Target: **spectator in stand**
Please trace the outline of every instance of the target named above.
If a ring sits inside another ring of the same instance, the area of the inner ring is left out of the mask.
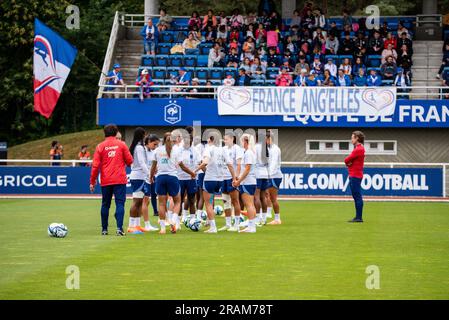
[[[294,85],[297,86],[301,87],[302,86],[306,86],[307,74],[307,70],[305,69],[301,69],[299,74],[294,81]]]
[[[381,73],[384,80],[393,80],[397,73],[397,66],[395,62],[394,61],[392,56],[389,56],[384,64],[382,64],[381,69]]]
[[[267,34],[266,30],[264,29],[264,25],[261,23],[258,24],[258,29],[255,31],[256,47],[259,47],[265,44],[266,44],[266,40]]]
[[[224,80],[223,78],[223,85],[226,86],[234,86],[235,84],[235,80],[232,75],[233,74],[228,74],[225,78]]]
[[[436,76],[437,79],[440,79],[440,77],[444,70],[444,68],[449,67],[449,43],[446,43],[445,45],[445,49],[443,52],[443,56],[442,63],[440,67]]]
[[[250,68],[250,76],[254,79],[265,79],[265,77],[266,67],[262,65],[261,61],[259,57],[255,57],[253,62]]]
[[[344,38],[341,42],[340,46],[339,47],[339,54],[342,55],[353,55],[354,53],[354,44],[353,40],[352,40],[349,32],[345,32],[344,37]]]
[[[326,18],[321,9],[319,8],[318,8],[312,12],[312,13],[314,17],[314,28],[325,28],[326,26]]]
[[[398,55],[396,51],[391,43],[389,43],[387,47],[387,48],[382,51],[382,55],[381,64],[384,64],[386,61],[388,56],[393,58],[393,62],[396,62]]]
[[[333,63],[333,59],[328,57],[327,62],[324,66],[324,70],[329,70],[330,74],[334,77],[338,76],[337,75],[337,66]]]
[[[246,74],[246,70],[244,68],[240,68],[238,78],[236,84],[238,86],[250,86],[250,77]]]
[[[396,37],[393,36],[391,32],[388,32],[386,37],[384,41],[384,49],[387,49],[389,44],[392,44],[392,48],[395,49],[397,48],[397,41]]]
[[[357,33],[357,37],[354,41],[354,55],[355,55],[364,49],[366,49],[367,42],[366,41],[364,33],[360,32]]]
[[[401,20],[398,24],[398,27],[397,34],[401,34],[402,36],[402,33],[406,33],[406,37],[409,39],[411,39],[411,36],[407,28],[405,28],[404,24]]]
[[[252,12],[248,12],[248,13],[244,20],[244,24],[246,29],[248,29],[248,28],[256,23],[257,19],[256,13]]]
[[[239,9],[237,9],[237,8],[233,10],[233,13],[230,19],[230,23],[231,27],[236,28],[239,30],[241,29],[244,23],[244,19],[242,15],[240,14]]]
[[[352,67],[352,75],[355,76],[359,74],[359,69],[364,69],[366,72],[366,67],[364,63],[362,61],[360,57],[357,57],[353,66]]]
[[[88,146],[86,145],[82,145],[80,149],[80,151],[78,155],[78,159],[81,161],[87,161],[91,159],[90,154],[91,153],[87,150]],[[78,164],[83,167],[89,167],[90,165],[90,163],[86,162],[82,162]]]
[[[217,21],[216,17],[211,9],[210,8],[205,16],[204,15],[202,26],[202,30],[207,30],[207,27],[210,26],[215,30],[217,26]]]
[[[388,24],[385,20],[379,30],[380,33],[382,38],[387,38],[388,34],[389,32],[390,34],[390,28],[389,30]]]
[[[341,33],[337,26],[335,21],[332,21],[330,24],[330,28],[328,32],[329,37],[331,35],[332,35],[336,38],[340,38],[340,35]]]
[[[125,85],[121,71],[121,67],[120,64],[114,64],[113,68],[114,69],[109,72],[105,78],[107,85],[113,86],[117,86],[122,85],[120,86],[125,86]],[[105,87],[105,91],[115,91],[119,88],[117,87]],[[114,98],[118,98],[120,97],[118,93],[116,94],[108,94],[109,97]]]
[[[288,73],[288,68],[284,67],[282,67],[281,70],[281,74],[279,74],[276,78],[275,82],[276,86],[291,86],[293,82],[292,76]]]
[[[279,39],[279,35],[278,31],[274,29],[274,26],[270,26],[267,32],[267,46],[270,47],[278,47]]]
[[[320,85],[316,75],[317,74],[311,73],[306,80],[306,86],[311,87],[315,87]]]
[[[330,34],[326,41],[325,47],[326,49],[326,54],[329,54],[334,55],[338,54],[339,44],[339,40],[332,34]]]
[[[308,11],[312,11],[313,7],[313,2],[311,1],[306,1],[303,8],[301,12],[301,17],[305,17],[307,15]]]
[[[146,68],[141,71],[141,75],[137,77],[136,81],[136,85],[139,86],[139,96],[142,102],[144,98],[147,98],[151,96],[152,87],[154,84],[149,73],[148,68],[147,70]]]
[[[198,86],[199,86],[199,79],[195,77],[195,78],[192,79],[191,84],[192,87],[188,89],[189,94],[190,93],[194,93],[192,95],[188,95],[187,98],[199,98],[200,96],[195,94],[199,92],[199,88],[195,88]]]
[[[224,11],[221,11],[219,14],[218,22],[217,20],[219,26],[226,26],[226,28],[229,24],[229,20],[226,15]]]
[[[266,28],[268,24],[268,20],[269,16],[268,15],[268,11],[264,10],[261,15],[260,14],[257,20],[257,23],[262,23],[264,27],[265,28]]]
[[[147,20],[147,24],[141,30],[140,35],[143,37],[144,47],[146,54],[151,55],[155,55],[155,49],[157,45],[158,41],[159,35],[158,29],[153,25],[153,22],[151,18]]]
[[[269,17],[267,22],[267,26],[269,30],[275,30],[280,31],[282,28],[282,19],[279,17],[277,12],[276,11],[272,11],[270,16]]]
[[[323,73],[324,69],[324,67],[320,60],[319,56],[315,56],[311,68],[312,70],[309,72],[316,74],[316,75],[320,75]]]
[[[194,35],[192,31],[190,32],[189,32],[188,36],[183,42],[182,46],[184,50],[184,53],[188,55],[198,55],[199,53],[198,44],[199,46],[200,42],[194,38]]]
[[[211,93],[207,95],[201,95],[201,98],[210,99],[214,99],[214,87],[213,89],[211,81],[207,81],[206,83],[206,87],[208,88],[203,88],[199,89],[200,92]]]
[[[353,85],[355,86],[362,87],[367,86],[367,78],[365,74],[365,69],[363,68],[359,68],[357,74],[353,79]]]
[[[394,86],[398,87],[397,92],[398,90],[398,93],[408,92],[411,90],[408,88],[411,84],[411,83],[409,75],[407,71],[401,68],[398,68],[397,71],[398,72],[393,83]],[[410,97],[407,95],[398,95],[399,100],[400,99],[407,99]]]
[[[267,66],[270,67],[279,67],[281,64],[281,58],[280,56],[276,54],[276,47],[270,47],[269,49],[269,53],[267,57]]]
[[[334,86],[336,81],[335,77],[333,77],[328,69],[326,69],[319,79],[322,86]]]
[[[227,41],[228,35],[228,33],[226,25],[219,25],[217,33],[217,39],[225,39],[223,40]]]
[[[367,83],[366,81],[367,86],[381,86],[382,84],[382,79],[380,75],[378,75],[376,69],[371,69],[370,72],[369,76],[367,78]]]
[[[287,68],[288,71],[286,72],[293,73],[293,69],[294,70],[292,65],[290,65],[290,63],[289,59],[283,59],[283,62],[281,66],[281,70],[283,68]]]
[[[403,68],[406,72],[410,72],[413,63],[412,62],[412,58],[408,51],[408,47],[405,45],[403,45],[400,49],[398,58],[397,59],[397,66]]]
[[[342,70],[345,75],[351,76],[352,74],[352,67],[349,58],[345,58],[339,68],[339,70]]]
[[[261,64],[267,67],[267,54],[265,50],[265,47],[262,46],[257,49],[257,55],[259,58],[261,62]]]
[[[51,161],[52,160],[62,160],[63,154],[63,146],[57,141],[53,141],[51,144],[51,148],[49,153]],[[59,166],[62,164],[59,162],[51,162],[51,166]]]
[[[169,15],[167,13],[166,9],[161,8],[160,10],[160,14],[159,21],[157,25],[157,26],[160,32],[164,26],[165,30],[166,30],[171,28],[171,24],[173,20],[173,18]]]
[[[207,43],[212,43],[216,42],[217,38],[217,33],[213,28],[212,26],[208,26],[204,36],[206,44]]]
[[[190,18],[188,22],[188,27],[191,31],[194,26],[198,28],[199,30],[201,27],[201,20],[198,12],[197,11],[193,11]]]
[[[246,27],[246,37],[251,37],[255,42],[255,37],[254,26],[255,25],[251,24]]]
[[[287,60],[289,64],[289,66],[293,68],[294,67],[296,62],[290,51],[291,50],[285,49],[284,52],[283,61]]]
[[[354,59],[360,58],[360,60],[364,63],[366,62],[367,50],[366,48],[362,48],[361,50],[354,55]]]
[[[210,49],[208,59],[208,66],[209,68],[216,67],[223,67],[224,65],[225,55],[219,43],[214,43],[214,47]]]
[[[247,57],[251,60],[255,59],[254,58],[255,48],[255,44],[253,38],[249,37],[247,37],[245,42],[244,42],[242,50],[243,52],[243,57]]]
[[[238,42],[239,41],[240,33],[238,27],[231,27],[231,32],[229,36],[229,41],[237,40],[236,41]]]
[[[403,32],[400,37],[397,41],[397,48],[401,48],[404,45],[406,45],[408,49],[409,54],[412,55],[413,53],[413,51],[412,40],[407,37],[407,33]]]
[[[234,46],[234,48],[231,48],[230,52],[231,53],[226,56],[226,66],[228,67],[232,67],[237,68],[240,61],[240,58],[237,52],[237,50]]]
[[[296,54],[298,51],[296,44],[293,41],[291,36],[287,36],[285,39],[284,46],[284,50],[289,50],[292,54]]]
[[[336,86],[342,86],[344,87],[351,86],[351,80],[349,76],[350,75],[345,74],[343,69],[339,69],[338,71],[338,75],[336,79]]]
[[[292,28],[294,26],[300,26],[301,24],[301,17],[299,12],[296,8],[293,12],[293,16],[290,23],[290,27]]]
[[[352,27],[353,20],[348,9],[343,9],[342,14],[343,26],[350,26]]]
[[[383,41],[380,36],[380,34],[378,30],[375,30],[374,33],[373,37],[369,40],[368,45],[368,46],[370,49],[370,54],[375,55],[381,55],[382,51],[384,47],[383,45]]]
[[[175,78],[175,84],[179,86],[190,86],[192,77],[191,78],[191,73],[187,71],[184,67],[181,67],[179,70],[179,77]],[[175,88],[174,91],[178,92],[182,91],[186,91],[186,89],[182,88]]]
[[[302,22],[301,24],[302,28],[306,29],[310,29],[313,28],[315,22],[315,18],[313,14],[311,9],[308,9],[306,13],[302,18]]]
[[[251,72],[251,62],[249,58],[247,57],[245,57],[239,68],[242,69],[244,69],[247,75],[250,76]]]
[[[306,69],[306,72],[309,73],[310,71],[310,67],[308,63],[306,61],[304,56],[301,56],[298,63],[295,66],[294,73],[297,77],[299,75],[302,69]]]

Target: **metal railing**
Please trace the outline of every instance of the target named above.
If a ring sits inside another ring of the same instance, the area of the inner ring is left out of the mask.
[[[211,85],[207,86],[203,85],[184,86],[174,85],[154,85],[150,96],[157,97],[178,97],[201,98],[211,98],[216,99],[218,85]],[[413,99],[444,99],[445,95],[449,95],[449,87],[437,86],[412,86],[408,87],[396,87],[398,91],[397,94],[398,99],[404,98]],[[133,98],[138,98],[140,91],[140,86],[134,85],[114,85],[100,84],[98,97]],[[369,88],[377,88],[375,87],[353,87],[358,89]],[[192,90],[197,88],[198,92],[192,92]],[[261,86],[251,86],[253,89]],[[379,88],[388,88],[388,86],[384,87],[376,87]],[[211,90],[208,92],[204,91],[206,90]],[[443,91],[448,91],[447,94]],[[265,86],[260,88],[267,88]]]

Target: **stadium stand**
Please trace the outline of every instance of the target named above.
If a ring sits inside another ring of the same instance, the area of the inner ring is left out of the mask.
[[[174,18],[171,29],[159,33],[155,56],[145,54],[141,41],[138,72],[147,67],[154,80],[170,80],[178,67],[186,67],[193,77],[199,78],[200,84],[210,80],[212,84],[222,84],[222,80],[230,73],[235,79],[245,57],[253,61],[255,57],[259,57],[266,70],[264,75],[266,80],[254,76],[250,70],[247,74],[251,77],[251,85],[275,85],[275,79],[280,73],[281,67],[287,66],[294,79],[299,75],[292,73],[301,57],[305,57],[306,68],[308,72],[317,73],[318,85],[323,85],[321,82],[323,70],[328,58],[332,58],[338,69],[342,67],[343,60],[348,58],[353,70],[356,58],[361,58],[362,63],[359,67],[366,68],[366,74],[368,78],[370,69],[376,69],[378,74],[383,77],[382,85],[395,85],[398,72],[404,69],[411,83],[413,76],[413,25],[414,17],[382,17],[380,30],[367,30],[362,19],[353,18],[353,25],[344,25],[343,18],[327,18],[324,28],[317,28],[313,24],[291,25],[291,19],[283,19],[280,24],[260,16],[252,26],[244,24],[240,27],[231,26],[228,21],[226,37],[218,39],[216,29],[208,33],[205,29],[199,30],[194,26],[189,26],[189,18]],[[198,42],[198,55],[171,52],[174,47],[180,47],[190,32]],[[125,62],[127,53],[135,58],[135,43],[131,40],[121,41],[118,47],[118,54]],[[208,55],[215,41],[220,43],[220,53],[223,57],[222,62],[215,63],[213,68],[208,68]],[[227,68],[225,62],[235,46],[239,59],[238,68]],[[277,46],[275,48],[275,59],[271,59],[267,45],[270,32],[275,32]],[[324,44],[332,34],[341,48],[336,52],[327,50]],[[125,82],[138,76],[125,64],[123,70]],[[382,61],[393,54],[395,67],[388,67]],[[317,56],[321,62],[321,68],[312,68],[312,64]],[[373,43],[381,46],[375,55],[369,46]],[[353,79],[355,73],[349,72],[348,76]],[[386,69],[392,71],[386,75],[382,72]],[[153,18],[153,23],[157,24],[157,18]],[[216,18],[220,26],[220,17]],[[377,32],[381,36],[373,36]],[[271,65],[267,65],[268,59]]]

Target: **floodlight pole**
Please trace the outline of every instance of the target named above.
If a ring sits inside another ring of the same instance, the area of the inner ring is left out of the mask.
[[[158,15],[159,13],[159,0],[144,0],[144,10],[145,18],[147,18],[154,15]]]

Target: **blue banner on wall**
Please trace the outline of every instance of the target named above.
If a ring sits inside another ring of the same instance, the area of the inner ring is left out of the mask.
[[[90,194],[89,187],[90,168],[86,167],[0,167],[0,194],[22,194],[26,195],[39,194],[75,195]],[[443,172],[441,168],[366,168],[362,186],[364,195],[383,196],[410,196],[443,197]],[[282,169],[284,176],[280,191],[280,195],[328,195],[335,196],[350,195],[347,172],[346,168],[314,168],[288,167]],[[128,184],[127,192],[131,195],[132,191]],[[100,193],[100,189],[97,185],[95,193]]]
[[[202,126],[235,128],[240,127],[307,127],[385,127],[412,128],[449,128],[449,100],[397,100],[394,114],[390,116],[334,116],[312,115],[257,116],[243,115],[234,115],[218,116],[217,100],[211,99],[164,99],[160,98],[148,99],[142,102],[138,99],[116,99],[100,98],[98,102],[98,117],[99,125],[105,125],[109,123],[125,126],[183,126],[192,125],[194,121],[201,121]]]

